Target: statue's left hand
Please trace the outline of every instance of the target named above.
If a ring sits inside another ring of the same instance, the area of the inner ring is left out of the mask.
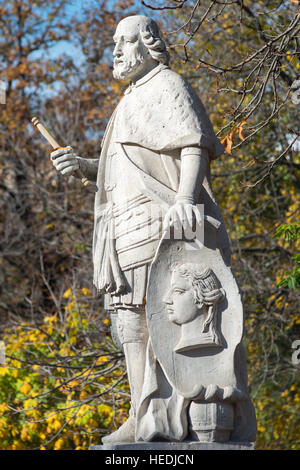
[[[183,230],[193,229],[195,223],[200,225],[202,220],[200,212],[197,206],[189,202],[185,202],[177,201],[174,205],[170,207],[164,218],[163,226],[163,230],[168,230],[168,227],[183,228]]]

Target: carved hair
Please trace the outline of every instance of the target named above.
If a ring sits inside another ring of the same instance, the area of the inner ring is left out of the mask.
[[[208,307],[208,313],[203,325],[202,333],[210,330],[213,335],[216,342],[221,344],[221,341],[217,332],[216,326],[217,316],[217,303],[222,300],[225,296],[224,290],[220,286],[217,278],[212,269],[204,265],[192,263],[187,263],[183,264],[174,264],[171,268],[173,272],[176,271],[183,277],[189,280],[192,287],[195,301],[195,303],[202,303]]]
[[[169,54],[166,49],[166,45],[164,41],[161,37],[160,32],[158,26],[156,22],[150,18],[148,18],[149,22],[147,20],[147,24],[142,26],[140,32],[141,37],[144,44],[147,48],[152,58],[161,64],[168,65],[169,61]]]

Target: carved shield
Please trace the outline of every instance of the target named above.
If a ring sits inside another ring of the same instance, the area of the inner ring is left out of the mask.
[[[171,385],[182,395],[187,398],[195,398],[201,389],[220,389],[246,391],[247,380],[245,376],[245,358],[240,344],[243,332],[243,310],[239,290],[235,279],[230,267],[225,262],[217,245],[216,228],[205,220],[204,231],[204,245],[196,241],[190,241],[162,239],[152,264],[149,276],[146,304],[147,319],[151,342],[155,356]],[[193,340],[198,337],[198,344],[192,341],[190,347],[178,347],[183,341],[183,325],[170,321],[165,300],[171,285],[172,267],[175,263],[178,266],[190,263],[196,266],[205,266],[208,270],[212,270],[219,283],[224,294],[221,300],[216,304],[215,321],[215,328],[220,339],[219,344],[215,344],[211,341],[203,339],[205,334],[196,327],[193,336]]]

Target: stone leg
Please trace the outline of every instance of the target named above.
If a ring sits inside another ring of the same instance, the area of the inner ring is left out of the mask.
[[[128,442],[135,442],[136,414],[136,410],[139,403],[143,385],[146,356],[146,349],[149,335],[146,322],[145,309],[127,310],[121,308],[118,312],[117,327],[119,339],[123,346],[125,357],[128,377],[131,393],[131,407],[128,419],[118,430],[102,439],[103,443],[108,444],[112,444]]]

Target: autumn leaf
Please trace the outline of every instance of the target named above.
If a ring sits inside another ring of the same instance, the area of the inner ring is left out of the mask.
[[[31,389],[31,385],[27,382],[25,382],[20,389],[20,392],[24,394],[25,395],[29,393]]]
[[[243,128],[246,123],[246,120],[244,119],[242,119],[241,123],[237,126],[238,128],[238,132],[239,138],[243,141],[245,140],[243,134]]]
[[[233,141],[231,133],[224,137],[225,138],[220,139],[221,143],[223,144],[225,148],[225,152],[229,154],[231,154],[231,150],[233,143]]]
[[[229,133],[228,135],[221,139],[221,143],[225,146],[225,149],[226,153],[231,154],[232,146],[234,142],[234,135],[238,132],[238,128],[237,127],[233,127]]]
[[[234,143],[234,136],[237,134],[242,141],[245,140],[243,134],[243,128],[246,123],[246,119],[242,119],[242,120],[238,125],[233,127],[230,131],[227,136],[224,136],[221,140],[220,138],[220,142],[224,145],[226,153],[231,154],[232,152],[232,147]]]
[[[71,288],[70,288],[66,290],[63,295],[64,298],[67,299],[71,296],[72,292]]]

